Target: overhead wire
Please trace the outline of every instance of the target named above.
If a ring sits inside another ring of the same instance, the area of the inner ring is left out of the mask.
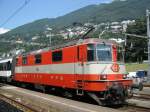
[[[0,27],[2,27],[6,24],[18,13],[32,0],[24,0],[26,1],[22,4],[24,5],[21,5],[16,11],[15,9],[15,13],[14,11],[2,24],[0,24]]]

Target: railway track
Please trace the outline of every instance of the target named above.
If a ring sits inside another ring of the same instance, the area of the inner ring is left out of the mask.
[[[150,95],[149,94],[145,94],[139,93],[141,94],[135,93],[134,92],[133,98],[138,99],[139,99],[143,100],[141,99],[146,100],[150,100]]]
[[[147,107],[140,106],[135,104],[136,103],[129,103],[127,102],[126,104],[118,106],[113,106],[109,108],[113,108],[121,112],[150,112],[150,106],[149,108]]]
[[[24,104],[18,101],[14,100],[14,99],[2,94],[0,94],[0,100],[1,100],[15,107],[19,110],[25,112],[40,112],[36,110],[30,106]]]
[[[147,105],[150,105],[146,103],[149,103],[150,99],[150,95],[148,94],[138,93],[134,93],[132,98],[131,102],[129,101],[127,105],[123,108],[126,108],[123,110],[126,110],[128,112],[150,112],[150,107]]]
[[[146,87],[150,87],[150,84],[143,84],[145,88]]]
[[[10,97],[8,96],[10,95],[5,94],[7,95],[1,94],[1,91],[0,93],[0,99],[1,99],[10,104],[25,112],[45,112],[43,109],[43,111],[39,109],[36,110],[36,108],[34,109],[31,104],[34,103],[35,105],[35,102],[29,103],[29,104],[21,102],[18,100],[15,99],[17,98],[14,99]],[[149,112],[150,108],[142,107],[135,104],[128,104],[120,108],[114,109],[116,110],[128,112]],[[150,99],[150,95],[146,94],[141,94],[137,93],[139,94],[134,94],[134,97],[132,98],[136,98],[140,103],[140,100],[145,100],[145,99],[149,100]],[[4,86],[5,85],[7,89],[7,87],[8,86],[9,87],[9,85],[1,84],[0,83],[0,87],[2,85]],[[10,92],[14,89],[9,89],[8,87],[8,90],[11,90],[7,92],[11,93]],[[25,91],[23,88],[21,91]],[[5,89],[4,88],[3,93],[5,90]],[[14,85],[13,87],[15,88]],[[6,92],[7,90],[6,88]],[[34,93],[36,93],[35,91]],[[45,97],[44,99],[46,99]],[[75,105],[74,103],[73,105]]]
[[[135,111],[136,112],[149,112],[150,110],[150,108],[138,106],[134,104],[129,104],[128,107],[129,110],[128,111],[128,112],[130,112],[129,109],[130,111],[131,108],[131,112],[132,112],[133,112],[134,109]]]
[[[26,89],[13,86],[6,85],[0,88],[0,99],[1,99],[19,109],[25,112],[119,112],[118,110],[110,108],[100,106],[86,103],[77,101],[64,98],[56,96],[45,94],[39,92],[28,90]],[[18,98],[17,99],[17,100],[14,99]],[[20,102],[19,100],[20,97]]]

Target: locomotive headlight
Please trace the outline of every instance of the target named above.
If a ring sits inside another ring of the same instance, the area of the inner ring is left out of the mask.
[[[127,74],[123,74],[123,79],[127,79]]]
[[[102,80],[106,80],[107,79],[107,75],[105,74],[106,75],[101,75],[100,78]]]

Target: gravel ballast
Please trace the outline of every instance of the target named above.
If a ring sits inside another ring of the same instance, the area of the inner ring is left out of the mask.
[[[10,104],[5,102],[6,101],[0,100],[0,112],[24,112],[22,111],[21,111],[15,107],[11,105]]]

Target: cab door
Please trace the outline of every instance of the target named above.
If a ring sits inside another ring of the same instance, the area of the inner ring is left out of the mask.
[[[86,54],[87,49],[86,51],[86,45],[81,45],[79,46],[78,46],[77,50],[78,54],[77,52],[78,58],[78,64],[76,66],[76,81],[77,95],[83,95],[84,86],[84,82],[85,70],[85,64],[87,55],[86,57],[87,53]]]

